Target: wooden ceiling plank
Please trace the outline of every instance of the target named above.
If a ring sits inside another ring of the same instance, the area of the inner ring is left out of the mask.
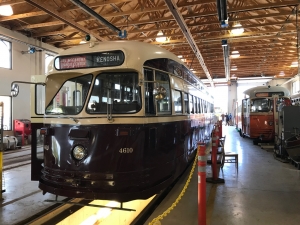
[[[78,30],[83,33],[92,35],[97,39],[102,41],[106,40],[100,36],[99,35],[97,32],[91,31],[87,28],[75,22],[70,18],[67,18],[63,13],[59,13],[56,9],[52,7],[47,4],[40,2],[42,1],[34,0],[25,0],[25,1],[34,6],[48,13],[52,16],[62,21],[72,27]]]
[[[7,5],[13,5],[23,3],[26,1],[22,0],[7,0],[9,1],[4,1],[0,2],[0,6]]]
[[[60,25],[65,24],[65,22],[57,20],[58,21],[49,22],[47,22],[36,24],[23,25],[21,26],[15,27],[11,30],[18,30],[29,29],[33,29],[37,28],[46,27]]]
[[[5,21],[20,19],[25,18],[39,16],[43,15],[47,15],[47,13],[43,11],[36,11],[38,12],[34,12],[26,13],[18,14],[10,16],[0,17],[0,22]]]
[[[108,5],[116,3],[125,2],[130,2],[133,0],[106,0],[104,1],[100,1],[93,3],[88,4],[88,5],[90,8],[94,8],[96,7]],[[74,10],[80,10],[76,5],[72,5],[67,7],[66,7],[62,9],[59,9],[58,12],[62,12]]]

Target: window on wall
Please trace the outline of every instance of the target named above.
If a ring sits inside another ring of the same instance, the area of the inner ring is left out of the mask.
[[[46,75],[48,71],[48,67],[52,59],[54,59],[55,56],[51,55],[50,55],[46,53],[45,56],[45,73]]]
[[[12,130],[11,118],[12,118],[11,101],[11,97],[9,96],[0,96],[0,102],[2,102],[3,112],[3,130]]]
[[[299,87],[299,81],[296,81],[292,83],[292,94],[294,94],[298,93],[300,88]]]
[[[1,51],[0,58],[0,67],[8,69],[12,69],[12,61],[11,42],[0,39],[0,53]]]

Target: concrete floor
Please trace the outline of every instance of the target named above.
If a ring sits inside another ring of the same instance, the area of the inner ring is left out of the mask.
[[[54,204],[53,203],[45,202],[45,200],[50,199],[54,200],[56,196],[49,194],[43,195],[41,190],[38,187],[38,181],[31,181],[30,177],[30,173],[31,169],[29,164],[25,166],[23,166],[4,171],[3,175],[4,185],[5,192],[2,195],[1,207],[0,216],[0,225],[10,225],[17,224],[21,221],[27,218],[36,214]],[[58,200],[62,200],[61,196]]]
[[[300,223],[300,170],[288,163],[283,163],[278,161],[273,158],[273,153],[262,149],[258,146],[254,146],[249,138],[241,138],[238,133],[233,127],[223,126],[223,134],[226,135],[225,150],[239,153],[239,171],[236,170],[235,164],[226,163],[219,176],[225,179],[225,184],[213,184],[207,183],[206,187],[207,205],[206,211],[207,219],[207,224],[214,225],[266,225],[270,224],[275,225],[295,225]],[[46,194],[44,197],[37,186],[39,182],[34,182],[30,181],[30,165],[8,170],[4,172],[5,184],[6,191],[3,195],[4,200],[2,201],[0,215],[0,225],[16,224],[24,219],[51,205],[53,203],[44,202],[45,199],[54,199],[54,195]],[[184,195],[175,207],[168,215],[159,222],[163,225],[197,225],[197,166],[192,175],[192,179]],[[171,206],[181,191],[191,170],[188,170],[181,179],[178,185],[173,188],[171,192],[150,217],[145,224],[149,224],[152,219],[158,216]],[[207,177],[212,177],[211,167],[207,166]]]
[[[234,163],[225,163],[222,174],[222,170],[218,176],[225,179],[225,184],[213,184],[207,183],[206,189],[207,203],[206,214],[207,224],[212,225],[266,225],[270,224],[275,225],[300,225],[300,170],[288,163],[283,163],[273,158],[273,152],[264,150],[257,146],[253,145],[251,140],[247,138],[241,138],[233,126],[223,126],[223,135],[226,134],[225,151],[237,152],[239,155],[239,166],[237,171]],[[159,222],[163,225],[198,225],[197,212],[197,168],[196,168],[186,193],[173,210]],[[175,187],[167,198],[158,206],[156,210],[145,224],[147,224],[171,206],[182,189],[188,176],[188,171],[181,180],[179,185]],[[211,167],[207,165],[207,177],[212,177]]]

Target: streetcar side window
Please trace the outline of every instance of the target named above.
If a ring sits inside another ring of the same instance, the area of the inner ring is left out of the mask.
[[[189,95],[189,103],[190,113],[194,113],[194,107],[193,100],[193,96],[191,95]]]
[[[157,113],[163,113],[163,114],[167,113],[167,114],[171,113],[171,105],[170,90],[170,86],[169,75],[165,73],[159,71],[155,71],[155,81],[157,82],[156,85],[159,84],[159,86],[162,86],[166,91],[165,96],[162,100],[158,100],[156,104],[157,108]]]
[[[180,91],[174,90],[174,103],[175,113],[182,113],[182,93]]]
[[[188,94],[186,93],[184,93],[184,106],[185,110],[184,113],[188,114],[189,112],[189,107]]]
[[[202,107],[203,103],[201,102],[203,101],[200,97],[199,105],[200,109],[199,107],[199,112],[202,113],[203,113]]]
[[[200,98],[197,98],[197,105],[198,113],[200,114],[201,113],[200,106]]]
[[[198,106],[198,101],[197,97],[194,97],[194,103],[195,113],[198,113],[198,107],[197,104]]]

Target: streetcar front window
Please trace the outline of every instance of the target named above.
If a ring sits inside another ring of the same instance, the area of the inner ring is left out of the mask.
[[[54,114],[71,115],[75,115],[79,113],[82,109],[85,103],[88,92],[90,88],[91,83],[93,76],[90,74],[82,76],[73,78],[68,80],[64,83],[50,103],[46,108],[46,114]]]
[[[114,72],[112,73],[102,73],[97,76],[95,80],[91,95],[88,102],[87,108],[87,112],[92,114],[97,113],[107,113],[109,104],[112,108],[112,113],[116,114],[125,113],[134,113],[138,112],[141,108],[140,86],[138,84],[138,74],[135,72]]]
[[[251,112],[268,112],[272,110],[272,101],[270,99],[264,98],[260,98],[258,99],[252,99],[251,106]]]

